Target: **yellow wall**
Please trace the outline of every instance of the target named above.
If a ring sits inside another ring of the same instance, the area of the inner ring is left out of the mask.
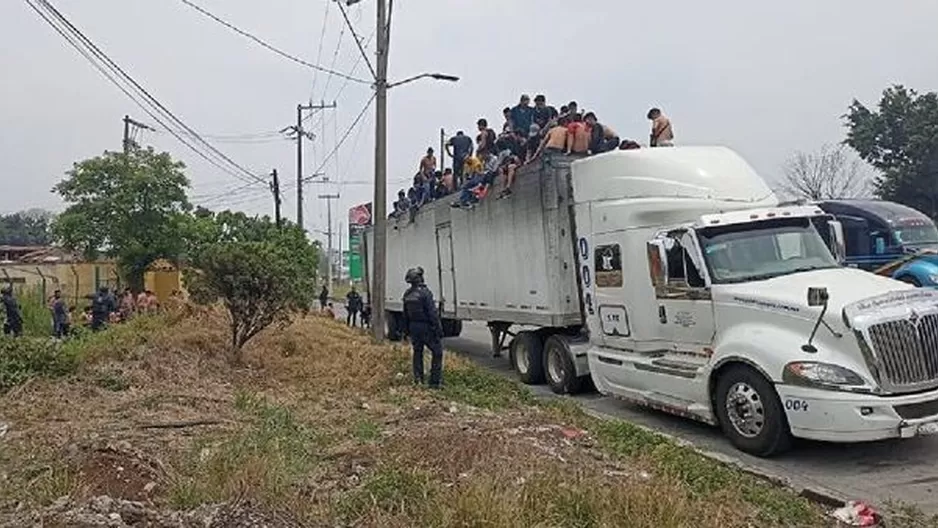
[[[116,265],[111,262],[92,262],[75,264],[57,263],[29,264],[0,264],[0,283],[6,284],[11,278],[15,288],[42,288],[45,281],[45,296],[51,295],[53,291],[57,289],[62,291],[65,298],[76,302],[85,296],[94,293],[99,286],[107,286],[113,289],[121,288],[122,283],[119,278]]]

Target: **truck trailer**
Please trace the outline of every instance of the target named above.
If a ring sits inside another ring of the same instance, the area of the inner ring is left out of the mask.
[[[793,437],[827,441],[858,442],[938,433],[938,292],[843,266],[845,240],[840,222],[816,206],[781,206],[774,192],[746,161],[725,147],[676,147],[612,152],[586,158],[548,157],[520,168],[510,199],[486,199],[473,209],[452,208],[446,199],[425,205],[412,217],[389,219],[387,231],[387,316],[389,337],[399,338],[405,270],[420,265],[438,301],[446,337],[459,335],[463,321],[484,321],[490,329],[494,356],[507,350],[510,363],[524,384],[548,383],[556,393],[576,393],[592,382],[601,393],[718,426],[737,448],[762,457],[787,450]],[[364,232],[368,275],[372,277],[371,231]]]

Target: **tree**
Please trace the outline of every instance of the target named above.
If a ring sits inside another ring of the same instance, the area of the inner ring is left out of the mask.
[[[173,160],[168,153],[158,153],[151,149],[132,148],[127,154],[111,152],[75,164],[64,180],[53,188],[69,206],[53,223],[53,233],[65,248],[80,251],[90,259],[100,255],[116,258],[124,274],[133,286],[140,287],[144,273],[151,263],[160,258],[176,261],[184,248],[180,234],[186,222],[186,213],[191,207],[185,194],[190,182],[183,172],[185,164]]]
[[[7,215],[0,215],[0,244],[22,246],[45,246],[51,243],[51,235],[49,227],[53,217],[52,213],[41,209],[31,209]]]
[[[878,104],[878,110],[871,110],[855,99],[844,117],[848,131],[845,143],[851,147],[865,160],[883,174],[874,181],[875,194],[882,199],[898,202],[919,210],[934,218],[938,218],[938,94],[931,92],[921,95],[900,85],[896,85],[885,90]]]
[[[309,242],[303,230],[292,224],[285,224],[280,228],[268,217],[249,217],[241,213],[225,213],[193,215],[191,219],[187,253],[191,270],[186,273],[186,285],[193,299],[200,304],[212,305],[221,302],[227,311],[231,336],[231,359],[237,363],[243,362],[242,351],[245,344],[266,328],[275,323],[288,321],[293,313],[308,309],[315,296],[315,272],[319,256],[318,248]]]
[[[783,167],[784,181],[782,190],[794,197],[815,200],[860,198],[869,196],[869,177],[865,170],[861,160],[849,157],[845,147],[825,145],[814,153],[796,152],[788,159]]]

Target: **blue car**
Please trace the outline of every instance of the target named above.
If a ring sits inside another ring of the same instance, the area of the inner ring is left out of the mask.
[[[938,250],[938,229],[932,219],[912,208],[892,202],[873,200],[830,200],[815,203],[824,211],[833,216],[842,223],[846,247],[846,265],[872,271],[901,260],[906,260],[891,273],[893,278],[918,286],[938,287],[938,254],[930,253]]]

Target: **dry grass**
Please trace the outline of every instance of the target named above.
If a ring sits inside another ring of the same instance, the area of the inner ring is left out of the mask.
[[[793,494],[703,458],[627,424],[608,424],[588,418],[571,405],[539,404],[522,388],[452,356],[447,357],[445,390],[435,394],[411,386],[407,374],[409,359],[404,348],[375,345],[370,339],[339,324],[314,317],[263,334],[247,347],[247,367],[235,370],[224,361],[225,325],[219,314],[205,313],[150,322],[138,335],[89,344],[88,361],[75,377],[54,381],[37,379],[0,397],[0,420],[12,425],[0,444],[0,526],[4,510],[37,509],[68,493],[78,500],[101,494],[142,501],[164,509],[191,509],[203,504],[247,500],[268,512],[285,512],[305,525],[401,526],[593,526],[668,527],[823,526],[821,511]]]

